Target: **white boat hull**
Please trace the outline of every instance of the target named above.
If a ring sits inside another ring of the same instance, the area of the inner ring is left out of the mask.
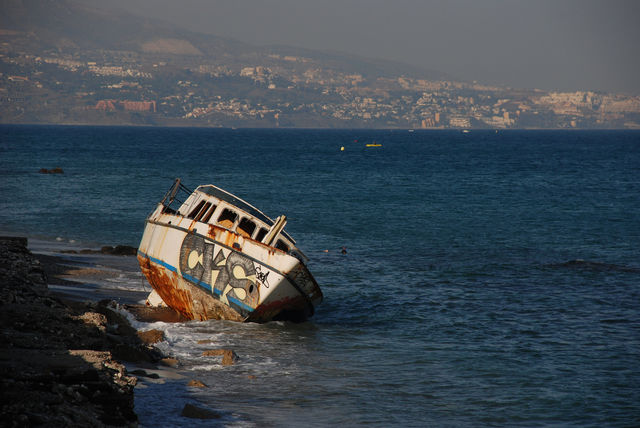
[[[164,213],[160,204],[147,220],[138,252],[138,260],[143,273],[153,288],[166,304],[190,319],[200,320],[213,319],[264,322],[276,319],[304,320],[313,314],[315,306],[322,301],[322,294],[318,285],[304,264],[297,258],[280,250],[216,225],[200,223],[179,215]]]

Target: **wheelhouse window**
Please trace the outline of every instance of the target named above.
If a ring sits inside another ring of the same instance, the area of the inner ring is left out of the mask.
[[[176,212],[175,210],[168,206],[164,206],[163,210],[162,208],[162,213],[175,214]],[[178,214],[180,214],[179,212]]]
[[[202,221],[202,219],[205,214],[208,210],[212,204],[210,202],[206,202],[202,208],[197,215],[195,219],[197,221]]]
[[[204,223],[208,223],[217,207],[216,205],[212,205],[210,209],[208,210],[204,216],[201,221]]]
[[[225,208],[222,212],[218,218],[217,222],[220,226],[228,229],[232,228],[238,216],[235,212],[227,208]]]
[[[255,239],[260,242],[263,240],[268,232],[269,231],[265,228],[260,228],[260,229],[257,234]]]
[[[240,234],[246,237],[251,237],[256,228],[256,224],[254,222],[247,218],[242,218],[238,226],[236,231]]]
[[[201,200],[196,206],[188,215],[187,217],[192,219],[196,219],[195,218],[202,209],[206,202],[205,200]]]
[[[280,239],[279,238],[276,242],[275,247],[276,248],[281,250],[285,252],[289,252],[290,249],[289,246]]]

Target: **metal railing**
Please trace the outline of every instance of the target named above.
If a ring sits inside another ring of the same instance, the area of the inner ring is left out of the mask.
[[[182,205],[193,192],[193,191],[182,184],[180,178],[176,178],[172,186],[166,193],[160,203],[165,207],[164,210],[165,212],[170,211],[176,212],[178,208]],[[177,207],[174,203],[178,204]]]

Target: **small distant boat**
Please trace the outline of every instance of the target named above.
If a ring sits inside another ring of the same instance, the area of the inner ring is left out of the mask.
[[[312,316],[323,298],[322,292],[307,267],[307,258],[297,247],[292,237],[284,230],[287,220],[284,215],[273,220],[253,206],[236,196],[213,185],[202,185],[191,191],[182,185],[179,178],[147,218],[137,257],[142,271],[153,289],[148,301],[162,302],[190,319],[200,320],[213,319],[262,322],[277,320],[302,321]]]
[[[466,129],[462,130],[462,133],[469,133],[470,131]]]
[[[368,143],[367,142],[366,147],[381,147],[382,145],[383,144],[372,142],[374,143]]]

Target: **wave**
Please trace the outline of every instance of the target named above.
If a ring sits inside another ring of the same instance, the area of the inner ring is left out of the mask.
[[[547,265],[547,267],[556,268],[564,268],[600,272],[617,272],[640,273],[640,268],[608,263],[578,259],[574,259],[566,262]]]

